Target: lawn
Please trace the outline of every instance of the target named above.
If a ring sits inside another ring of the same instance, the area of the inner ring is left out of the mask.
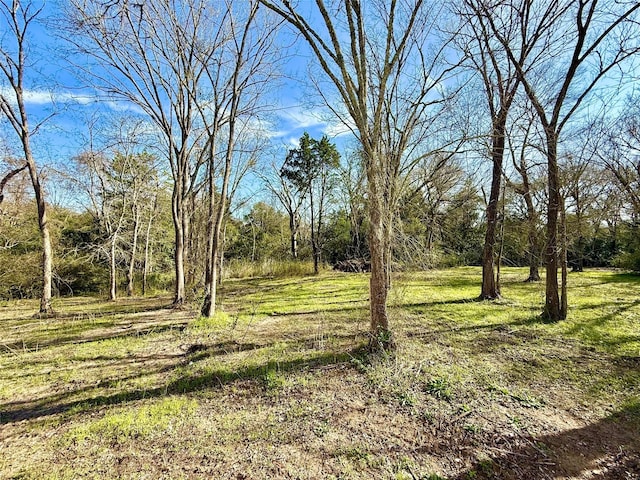
[[[327,272],[317,276],[229,281],[222,287],[220,312],[212,319],[198,318],[194,311],[169,309],[170,297],[124,299],[113,302],[83,297],[55,299],[56,318],[35,318],[36,301],[0,302],[0,478],[59,479],[92,478],[253,478],[508,479],[640,479],[640,277],[604,269],[569,275],[569,319],[552,325],[539,319],[544,297],[543,283],[524,283],[525,269],[503,269],[503,300],[478,303],[480,269],[469,267],[395,275],[389,298],[391,323],[399,348],[392,354],[368,354],[368,275]]]

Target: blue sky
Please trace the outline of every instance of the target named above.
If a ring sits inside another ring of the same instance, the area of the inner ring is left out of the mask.
[[[137,106],[104,98],[98,91],[81,83],[73,72],[73,59],[63,41],[58,38],[50,20],[58,13],[55,2],[46,3],[39,22],[31,24],[29,47],[30,66],[25,79],[25,99],[31,127],[43,122],[33,140],[34,151],[39,166],[48,166],[55,169],[63,169],[68,160],[87,147],[87,119],[99,112],[105,115],[121,113],[128,114],[141,113]],[[315,138],[327,133],[343,149],[350,145],[352,137],[345,126],[336,121],[327,121],[330,116],[319,106],[309,106],[308,91],[300,81],[290,78],[299,75],[304,78],[307,71],[307,55],[299,52],[290,57],[285,65],[281,88],[274,92],[270,100],[272,113],[260,123],[274,148],[270,149],[270,162],[281,154],[283,160],[288,149],[295,146],[300,136],[306,131]],[[0,155],[19,155],[20,150],[17,137],[3,118],[0,122]],[[0,90],[5,96],[9,92],[4,78],[0,78]],[[4,47],[10,38],[4,37]]]

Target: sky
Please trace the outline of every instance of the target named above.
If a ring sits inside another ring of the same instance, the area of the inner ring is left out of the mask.
[[[63,171],[72,158],[87,147],[89,135],[87,127],[90,117],[97,115],[140,114],[141,110],[134,105],[112,99],[106,99],[99,91],[82,83],[74,72],[75,59],[64,42],[59,36],[52,20],[58,13],[55,0],[45,3],[38,22],[32,24],[29,31],[29,47],[28,56],[30,63],[25,80],[25,100],[31,128],[40,125],[32,140],[36,161],[40,167]],[[298,47],[297,51],[289,55],[283,68],[280,88],[274,91],[269,101],[271,105],[268,118],[261,118],[260,125],[272,146],[265,155],[264,163],[283,161],[288,149],[296,147],[299,138],[305,131],[315,138],[327,134],[343,151],[353,144],[353,137],[345,126],[336,121],[332,121],[320,105],[310,106],[308,100],[309,87],[304,83],[309,55]],[[5,121],[0,121],[0,156],[20,156],[18,137]],[[12,94],[4,78],[0,78],[0,92],[9,98]],[[6,32],[0,32],[4,48],[11,39]],[[63,196],[52,187],[48,187],[51,196]]]
[[[86,149],[89,135],[87,125],[93,115],[141,114],[140,109],[133,105],[105,98],[96,90],[81,83],[78,79],[73,64],[78,62],[58,35],[52,20],[59,12],[58,4],[63,0],[49,0],[44,6],[40,21],[33,24],[30,33],[29,68],[25,83],[25,98],[32,128],[45,119],[33,139],[34,150],[39,166],[54,170],[64,170],[74,156]],[[312,54],[306,49],[304,41],[296,41],[295,50],[287,51],[286,61],[282,66],[281,85],[271,93],[270,116],[260,118],[259,124],[272,147],[262,157],[262,166],[283,162],[289,149],[297,146],[297,141],[306,130],[315,139],[326,133],[335,143],[344,157],[356,146],[355,140],[348,128],[333,117],[320,105],[321,101],[310,101],[318,97],[309,84],[309,64]],[[18,138],[8,125],[0,119],[0,157],[10,155],[19,156]],[[63,197],[64,192],[57,193],[55,184],[48,187],[50,200],[55,202],[57,196]],[[10,37],[0,24],[0,41],[4,46]],[[0,75],[0,92],[7,93],[7,87]],[[250,177],[248,182],[251,190],[257,183],[255,177]],[[283,43],[294,44],[293,39],[285,38]],[[34,0],[34,5],[43,5],[39,0]],[[626,97],[618,95],[620,101],[626,101]],[[306,0],[300,0],[300,4],[303,8]]]

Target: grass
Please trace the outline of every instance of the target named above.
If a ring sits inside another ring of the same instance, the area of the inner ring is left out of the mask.
[[[603,269],[570,275],[569,319],[552,325],[539,320],[545,285],[524,283],[524,269],[504,269],[502,301],[478,302],[480,270],[472,267],[395,275],[389,297],[391,323],[399,346],[395,352],[373,356],[367,353],[368,275],[326,272],[318,276],[258,278],[226,281],[221,291],[219,311],[213,319],[205,319],[188,310],[169,310],[169,297],[142,298],[105,302],[92,298],[56,299],[57,318],[34,319],[35,301],[3,302],[0,312],[0,478],[534,478],[636,478],[640,472],[640,277]]]

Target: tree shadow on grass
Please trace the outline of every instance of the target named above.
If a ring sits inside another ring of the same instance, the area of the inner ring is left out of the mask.
[[[0,351],[6,351],[10,352],[34,349],[39,350],[50,347],[68,344],[78,344],[161,333],[174,330],[183,330],[190,323],[190,318],[162,323],[155,322],[150,324],[147,321],[155,319],[149,318],[140,318],[134,321],[129,320],[122,322],[115,321],[109,324],[95,324],[87,323],[74,328],[62,324],[58,327],[46,329],[33,335],[28,335],[13,342],[5,343],[0,343]],[[92,330],[97,330],[96,334],[85,334]],[[60,335],[56,333],[58,331],[65,332]],[[137,327],[136,324],[143,324]]]
[[[129,298],[127,297],[111,302],[99,299],[88,299],[85,303],[89,308],[83,311],[77,309],[83,303],[76,303],[73,310],[65,311],[67,312],[57,311],[52,314],[35,314],[31,313],[24,315],[11,318],[14,322],[41,320],[45,321],[54,320],[70,320],[86,318],[97,319],[106,317],[159,311],[173,309],[169,300],[158,302],[158,298],[152,297],[147,298],[135,297]],[[99,305],[96,309],[95,305]]]
[[[127,402],[176,394],[186,394],[206,389],[219,388],[237,382],[252,381],[261,386],[268,372],[284,373],[298,371],[312,371],[328,365],[349,365],[354,358],[362,358],[368,353],[364,343],[353,348],[342,351],[326,351],[314,352],[303,357],[281,361],[269,360],[255,364],[249,364],[235,368],[205,368],[201,371],[184,373],[174,378],[167,383],[148,388],[131,389],[107,395],[96,395],[91,397],[72,400],[68,398],[100,388],[100,384],[89,385],[81,388],[73,389],[28,402],[14,402],[3,405],[0,414],[0,425],[7,424],[70,412],[78,413],[104,406],[120,405]],[[184,354],[173,356],[174,361],[161,367],[138,372],[134,375],[115,378],[109,381],[116,383],[161,373],[180,372],[178,368],[193,364],[214,356],[221,356],[229,353],[271,347],[271,344],[261,345],[252,343],[224,342],[212,345],[194,345],[187,347]]]
[[[478,324],[459,326],[452,325],[448,327],[427,330],[421,327],[418,331],[407,331],[406,336],[413,338],[419,338],[425,341],[430,341],[434,340],[443,334],[471,332],[495,331],[501,333],[516,327],[534,325],[545,321],[538,315],[521,318],[510,322],[498,322],[483,324]]]
[[[626,283],[637,286],[640,286],[640,273],[626,272],[621,272],[612,274],[604,275],[598,275],[596,278],[602,281],[603,284],[612,283]]]
[[[529,479],[536,480],[563,478],[587,478],[595,480],[628,480],[640,478],[640,400],[636,400],[606,418],[583,427],[564,431],[558,433],[533,437],[524,436],[515,444],[500,437],[494,437],[488,442],[483,443],[484,451],[490,454],[450,480],[486,479],[503,480]]]

